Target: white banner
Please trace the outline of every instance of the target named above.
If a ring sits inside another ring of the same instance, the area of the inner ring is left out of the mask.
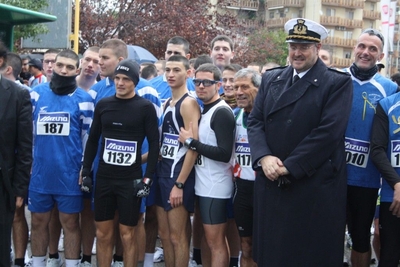
[[[388,44],[389,29],[390,9],[390,4],[391,6],[390,0],[381,0],[381,15],[382,31],[381,29],[382,34],[384,37],[385,44],[384,45],[383,52],[385,56],[385,58],[388,54]]]

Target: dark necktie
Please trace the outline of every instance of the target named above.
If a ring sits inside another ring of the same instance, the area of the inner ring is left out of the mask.
[[[297,82],[300,78],[298,75],[295,75],[292,80],[292,85]]]

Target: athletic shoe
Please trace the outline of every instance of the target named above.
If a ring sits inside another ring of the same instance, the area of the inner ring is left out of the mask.
[[[94,238],[93,247],[92,248],[92,252],[91,250],[92,255],[96,255],[96,244],[97,240],[98,239]]]
[[[348,259],[347,259],[346,255],[344,255],[343,260],[343,266],[346,267],[350,266],[349,263]]]
[[[33,260],[31,257],[27,263],[26,263],[24,267],[32,267],[33,265]]]
[[[161,262],[165,260],[164,259],[163,248],[159,247],[156,247],[155,250],[153,261],[155,263]]]
[[[61,234],[58,245],[58,250],[59,252],[63,252],[64,250],[64,235],[62,232]]]
[[[14,260],[14,252],[12,246],[10,249],[10,262],[11,264]]]
[[[63,261],[61,257],[57,258],[59,259],[51,258],[50,257],[47,261],[46,267],[61,267],[63,265]]]
[[[346,243],[346,247],[350,249],[352,248],[352,240],[349,233],[346,231],[345,236]]]
[[[189,263],[188,267],[197,267],[198,266],[196,261],[194,260],[190,260]]]
[[[79,264],[79,267],[92,267],[91,263],[90,263],[86,261],[84,262]]]
[[[124,263],[121,261],[114,261],[112,265],[112,267],[124,267]]]

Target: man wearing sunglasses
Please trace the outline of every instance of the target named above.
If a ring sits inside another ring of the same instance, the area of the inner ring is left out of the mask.
[[[235,121],[232,110],[226,102],[221,99],[218,92],[221,85],[221,79],[222,75],[217,66],[207,63],[198,67],[195,73],[195,78],[193,81],[196,87],[196,93],[199,99],[204,102],[204,107],[199,126],[199,136],[198,140],[194,139],[194,134],[190,125],[188,130],[181,128],[179,141],[190,149],[195,151],[199,154],[195,164],[195,193],[198,197],[198,202],[204,229],[206,240],[211,252],[211,263],[207,263],[203,261],[203,265],[210,266],[229,266],[229,255],[225,237],[226,225],[227,225],[226,206],[231,197],[233,192],[232,169],[234,159],[233,150],[235,130]]]
[[[254,191],[254,212],[253,257],[258,266],[320,266],[333,267],[342,265],[346,208],[346,166],[343,136],[346,128],[351,107],[352,91],[352,83],[349,75],[329,68],[319,59],[318,54],[321,47],[321,41],[328,36],[328,32],[322,25],[310,20],[299,18],[289,20],[285,25],[288,47],[290,66],[265,71],[251,114],[248,119],[248,134],[253,168],[256,172]]]
[[[360,36],[354,49],[354,62],[346,71],[351,74],[354,90],[352,108],[348,125],[345,136],[347,168],[348,176],[347,208],[348,212],[347,222],[350,235],[353,243],[351,253],[351,265],[357,267],[365,267],[370,265],[371,256],[370,235],[370,228],[374,216],[381,175],[370,159],[370,139],[373,120],[376,110],[377,105],[380,100],[393,94],[397,91],[397,85],[388,79],[379,74],[376,63],[384,57],[383,49],[384,45],[384,39],[381,33],[374,29],[365,29]]]

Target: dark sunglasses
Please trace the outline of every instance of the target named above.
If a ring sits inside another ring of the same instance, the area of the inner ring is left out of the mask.
[[[218,81],[205,79],[193,79],[193,84],[194,82],[195,86],[200,86],[200,84],[203,84],[204,87],[207,87],[215,84],[219,82]]]

